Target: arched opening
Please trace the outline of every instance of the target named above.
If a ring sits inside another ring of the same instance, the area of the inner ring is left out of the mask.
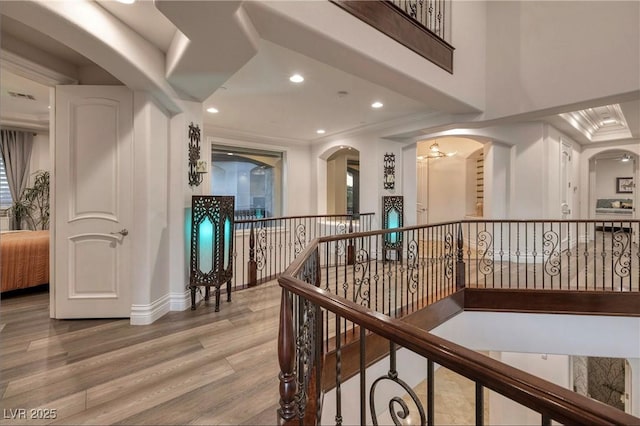
[[[588,218],[603,220],[628,220],[636,217],[637,192],[636,190],[638,170],[638,155],[625,150],[607,150],[598,153],[589,159],[589,197]]]
[[[359,154],[358,150],[348,147],[343,147],[338,150],[329,156],[326,162],[327,166],[326,173],[327,186],[326,196],[327,214],[358,214],[360,210],[360,173]]]
[[[462,219],[469,216],[473,217],[482,216],[484,192],[483,144],[473,139],[457,137],[447,137],[420,141],[417,144],[417,224],[434,223]]]

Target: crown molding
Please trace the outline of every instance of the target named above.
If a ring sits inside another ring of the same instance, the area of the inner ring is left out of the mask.
[[[37,82],[47,86],[52,86],[66,84],[77,84],[78,80],[72,77],[50,69],[4,49],[0,49],[0,55],[1,67],[20,76]]]
[[[260,144],[296,146],[308,146],[312,143],[310,141],[291,138],[287,138],[268,136],[240,130],[214,126],[204,123],[204,136],[209,136],[215,138],[225,138],[232,139]]]
[[[49,132],[49,124],[48,115],[45,120],[36,116],[24,115],[14,115],[12,116],[0,116],[0,126],[3,128],[8,128],[22,130],[42,132]]]

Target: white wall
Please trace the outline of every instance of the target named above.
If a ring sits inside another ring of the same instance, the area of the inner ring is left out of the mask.
[[[169,267],[168,192],[169,176],[168,172],[169,128],[169,117],[166,111],[154,103],[153,99],[143,92],[134,92],[134,222],[130,233],[133,241],[132,258],[132,301],[131,324],[149,324],[170,310],[169,301],[170,284],[169,279]]]
[[[428,173],[431,183],[427,182],[428,190],[428,210],[428,219],[429,223],[434,223],[454,221],[463,219],[466,214],[466,159],[459,156],[428,160]]]
[[[509,313],[492,312],[463,312],[430,332],[474,350],[490,350],[515,352],[583,355],[609,357],[632,358],[640,358],[640,318],[595,316]]]
[[[486,75],[487,81],[487,104],[485,119],[505,116],[591,100],[638,90],[640,70],[640,3],[617,1],[566,1],[562,2],[524,1],[491,1],[487,3]],[[597,29],[590,25],[584,23],[597,23]],[[602,64],[607,64],[605,73]]]
[[[169,141],[168,172],[169,176],[168,193],[169,210],[168,215],[169,247],[169,256],[170,310],[183,310],[188,308],[190,303],[186,287],[189,281],[188,266],[188,244],[189,238],[186,234],[186,213],[191,204],[191,196],[203,194],[204,184],[193,188],[189,186],[187,173],[188,169],[188,134],[189,124],[193,123],[202,129],[202,104],[195,102],[182,102],[183,113],[172,116],[169,123]],[[206,144],[200,144],[204,148]]]
[[[402,168],[403,174],[402,179],[404,190],[404,201],[406,206],[405,211],[405,226],[412,226],[418,224],[419,217],[417,211],[418,208],[425,208],[417,203],[421,200],[418,194],[418,190],[419,184],[418,165],[416,160],[417,156],[417,144],[412,144],[407,146],[403,147],[402,156]]]
[[[510,188],[513,188],[513,182],[510,181],[511,171],[517,168],[511,165],[511,147],[494,142],[485,145],[484,158],[484,176],[485,190],[484,194],[485,198],[483,212],[485,218],[492,219],[510,218],[510,197],[511,193]]]
[[[566,355],[533,354],[506,352],[491,352],[489,356],[504,363],[563,387],[570,388],[570,357]],[[489,419],[488,424],[493,425],[541,425],[541,418],[540,414],[490,390],[489,395]]]
[[[33,144],[30,162],[30,173],[32,174],[39,170],[51,171],[51,159],[49,137],[48,132],[44,133],[39,132],[34,135]]]

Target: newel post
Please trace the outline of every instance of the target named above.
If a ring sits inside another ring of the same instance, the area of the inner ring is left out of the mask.
[[[278,342],[278,357],[280,369],[279,379],[280,407],[277,411],[278,421],[280,425],[292,424],[297,415],[297,406],[295,401],[296,387],[296,379],[294,373],[295,351],[295,341],[291,298],[288,290],[283,288],[282,292],[279,325]]]
[[[348,241],[347,252],[347,265],[353,265],[354,263],[355,254],[354,250],[353,239],[350,238]],[[348,233],[351,234],[353,233],[353,214],[350,219]]]
[[[456,279],[456,290],[460,290],[465,288],[465,264],[463,258],[463,248],[464,242],[463,238],[462,223],[459,223],[457,237],[457,246]]]
[[[257,263],[255,259],[255,240],[254,225],[251,221],[249,241],[249,259],[247,265],[248,285],[249,287],[257,285]]]

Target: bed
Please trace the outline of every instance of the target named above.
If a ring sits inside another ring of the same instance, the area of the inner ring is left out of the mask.
[[[0,257],[1,267],[0,272],[1,292],[37,286],[49,283],[49,230],[42,231],[4,231],[0,236]]]

